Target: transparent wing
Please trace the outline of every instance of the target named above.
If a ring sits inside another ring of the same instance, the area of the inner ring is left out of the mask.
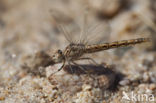
[[[84,44],[98,44],[103,43],[109,41],[110,34],[111,30],[111,28],[108,22],[106,22],[102,21],[104,22],[90,24],[92,26],[88,27],[87,32],[87,33],[83,35],[83,40],[82,40]]]
[[[87,37],[88,31],[88,9],[86,8],[85,7],[86,11],[85,9],[83,16],[84,14],[83,18],[82,22],[83,20],[82,24],[84,25],[80,25],[81,30],[79,39],[78,43],[81,43],[79,44],[84,43],[85,43],[85,37]]]
[[[61,30],[64,35],[64,36],[69,43],[73,43],[73,40],[69,37],[71,37],[71,35],[68,31],[63,24],[61,26],[61,24],[58,26],[60,30]]]
[[[108,22],[105,22],[103,21],[99,23],[96,21],[95,21],[91,23],[89,23],[89,17],[88,19],[89,12],[87,11],[85,11],[83,15],[85,15],[81,18],[83,18],[82,22],[82,26],[80,22],[79,24],[79,20],[77,20],[73,19],[73,22],[64,24],[59,22],[58,19],[60,17],[61,17],[59,13],[62,13],[60,12],[53,12],[55,11],[51,12],[52,16],[56,22],[56,23],[58,27],[62,32],[64,35],[64,36],[69,43],[74,43],[79,44],[77,43],[84,44],[99,44],[105,42],[107,42],[109,40],[110,34],[110,27]]]
[[[73,40],[71,32],[69,29],[69,27],[70,29],[69,24],[59,20],[59,18],[64,18],[65,16],[61,13],[63,12],[61,12],[57,10],[58,11],[54,10],[51,10],[50,12],[53,18],[53,22],[55,22],[55,23],[58,28],[63,34],[66,39],[69,43],[73,43],[76,41],[74,40]]]
[[[78,35],[80,35],[79,37],[79,41],[76,43],[85,44],[99,44],[105,42],[107,42],[109,40],[111,28],[108,21],[99,21],[93,17],[94,16],[90,13],[92,12],[89,12],[89,7],[87,6],[84,11],[83,14],[82,19],[83,17],[82,24],[84,24],[80,26],[81,30],[81,33]]]

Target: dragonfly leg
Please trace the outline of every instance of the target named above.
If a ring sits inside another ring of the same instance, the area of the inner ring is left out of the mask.
[[[89,60],[96,65],[98,65],[98,64],[94,59],[87,57],[83,57],[85,58],[80,58],[77,60]]]
[[[71,62],[83,71],[88,74],[89,73],[85,70],[86,69],[73,61]]]
[[[65,61],[64,59],[62,66],[56,71],[51,74],[48,78],[49,80],[51,76],[56,73],[62,70],[65,65]]]
[[[69,68],[70,68],[72,73],[74,73],[74,72],[71,65],[70,61],[68,59],[67,63],[68,61]]]
[[[62,66],[56,71],[58,72],[63,69],[64,65],[65,67],[65,62],[64,60]]]
[[[94,59],[87,57],[83,58],[79,58],[79,60],[85,59],[83,60],[87,59],[85,60],[91,60],[97,67],[99,65]],[[110,67],[112,66],[107,63],[103,62],[102,65],[106,68],[112,68]]]

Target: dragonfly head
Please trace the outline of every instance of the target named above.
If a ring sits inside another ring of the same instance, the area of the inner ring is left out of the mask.
[[[62,51],[60,50],[56,50],[51,57],[51,58],[54,63],[60,63],[64,60],[64,56]]]

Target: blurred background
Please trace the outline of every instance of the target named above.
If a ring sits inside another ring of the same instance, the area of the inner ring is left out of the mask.
[[[116,65],[116,69],[120,71],[133,81],[137,81],[138,78],[149,86],[151,84],[155,85],[156,81],[156,20],[156,0],[0,0],[0,88],[3,92],[6,90],[5,88],[9,87],[11,83],[15,83],[15,87],[19,85],[19,81],[27,76],[27,75],[20,66],[25,62],[20,59],[26,54],[32,54],[37,51],[51,49],[63,49],[68,43],[63,34],[57,27],[57,23],[64,24],[72,33],[71,37],[78,35],[80,30],[83,25],[83,20],[85,12],[85,7],[89,8],[88,18],[90,22],[89,26],[93,25],[100,23],[107,22],[110,28],[108,31],[102,31],[102,36],[107,38],[102,41],[115,41],[127,39],[133,39],[139,37],[148,37],[152,38],[152,43],[147,43],[139,45],[133,48],[127,48],[117,49],[104,52],[106,53],[100,52],[96,57],[98,62],[106,62],[110,64]],[[54,20],[52,15],[52,11],[58,14]],[[7,96],[3,93],[1,93],[0,100],[5,100],[1,97]],[[109,36],[105,36],[105,32],[108,32],[109,30]],[[17,100],[19,98],[11,97]],[[15,94],[11,93],[12,97]],[[135,87],[138,88],[139,84]],[[79,26],[75,25],[78,24]]]

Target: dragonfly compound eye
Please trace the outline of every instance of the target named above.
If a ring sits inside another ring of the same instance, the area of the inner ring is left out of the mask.
[[[62,51],[60,50],[57,51],[59,52],[57,53],[62,54]]]

